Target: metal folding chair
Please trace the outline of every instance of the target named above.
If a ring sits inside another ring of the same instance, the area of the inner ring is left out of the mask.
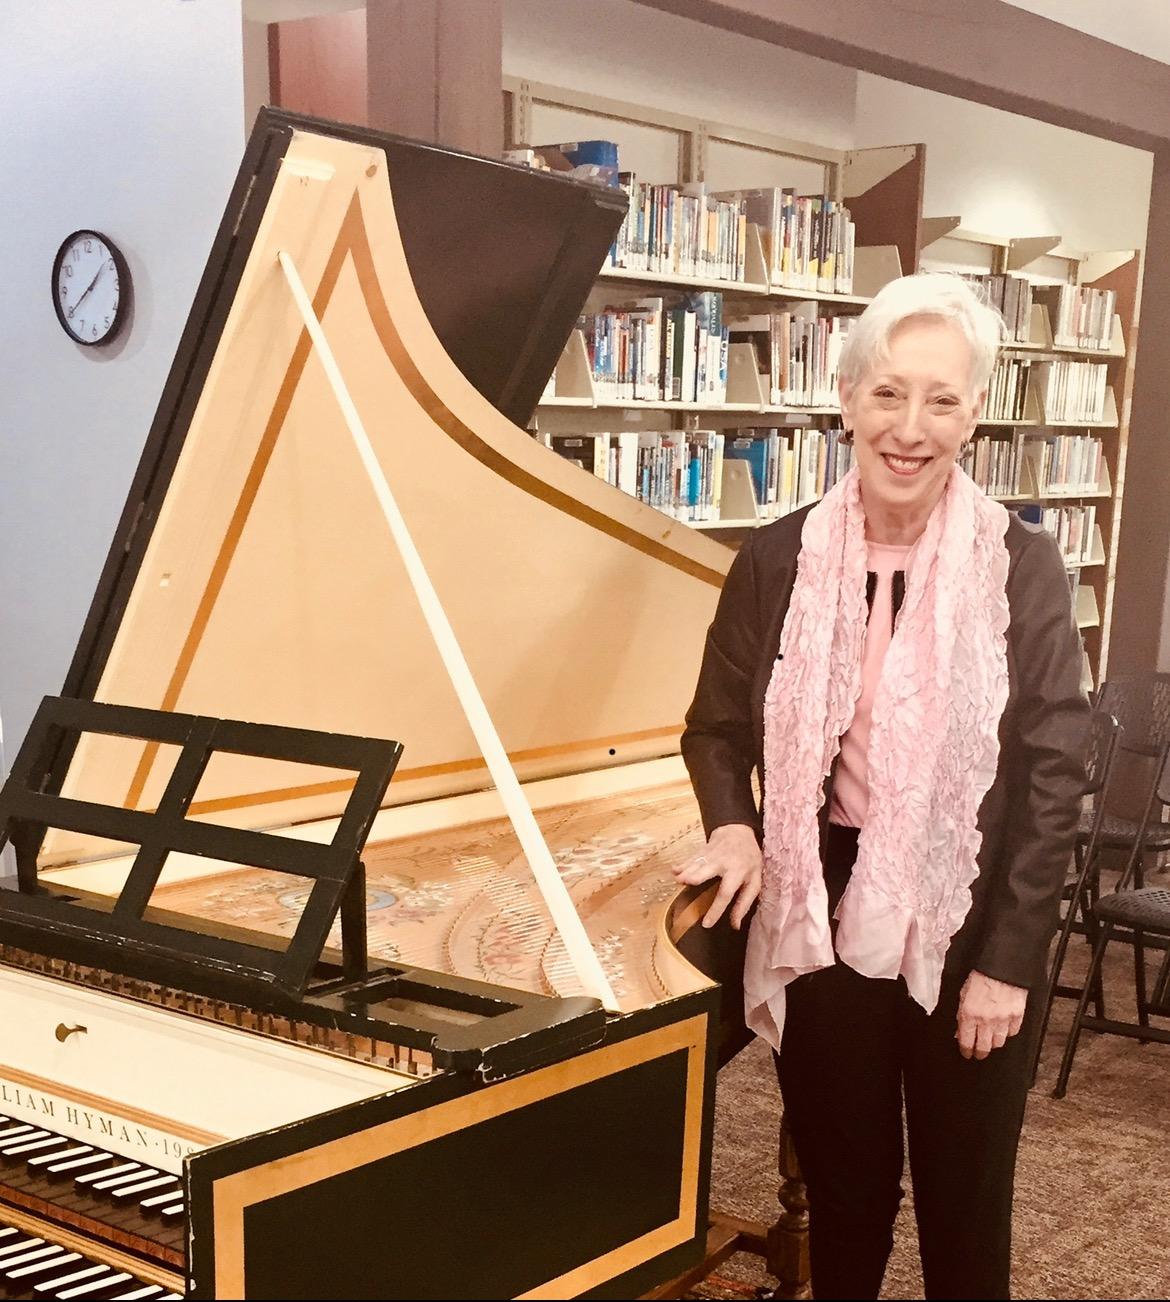
[[[1097,895],[1098,861],[1103,848],[1108,790],[1121,733],[1121,726],[1114,716],[1099,710],[1093,714],[1091,742],[1087,765],[1086,796],[1092,800],[1085,813],[1089,831],[1079,833],[1074,849],[1075,872],[1065,888],[1064,895],[1068,902],[1059,932],[1045,991],[1043,1016],[1037,1034],[1032,1065],[1032,1079],[1034,1083],[1055,996],[1080,997],[1081,989],[1058,984],[1070,940],[1078,915],[1093,938],[1092,904]],[[1099,982],[1094,992],[1098,1016],[1104,1016]]]

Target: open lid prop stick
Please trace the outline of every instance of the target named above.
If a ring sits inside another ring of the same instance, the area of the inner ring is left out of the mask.
[[[289,254],[281,250],[278,259],[395,542],[429,628],[469,724],[575,970],[587,994],[599,1000],[609,1011],[620,1011],[618,1003],[536,821],[440,601],[411,536],[349,392],[310,299]]]

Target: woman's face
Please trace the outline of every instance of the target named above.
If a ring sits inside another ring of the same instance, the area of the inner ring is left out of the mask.
[[[987,391],[971,394],[972,350],[958,327],[937,318],[910,318],[895,329],[889,339],[888,357],[849,390],[842,386],[840,394],[846,428],[852,428],[864,502],[868,510],[884,508],[899,514],[930,509],[939,500],[962,443],[973,434]]]

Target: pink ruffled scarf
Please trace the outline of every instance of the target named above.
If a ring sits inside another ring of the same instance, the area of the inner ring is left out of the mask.
[[[905,978],[912,997],[929,1012],[937,1002],[946,950],[969,910],[979,848],[978,809],[997,772],[999,722],[1007,700],[1007,510],[984,495],[957,466],[909,558],[905,596],[881,673],[872,710],[868,763],[869,809],[851,879],[836,911],[836,948],[841,960],[868,977]],[[855,468],[811,511],[805,521],[796,579],[764,708],[764,867],[760,901],[749,933],[745,971],[745,1008],[748,1026],[778,1049],[783,1026],[785,986],[797,977],[835,962],[816,821],[824,783],[860,695],[862,654],[868,617],[865,524],[858,472]]]

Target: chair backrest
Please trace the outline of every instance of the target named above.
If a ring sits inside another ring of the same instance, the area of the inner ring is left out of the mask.
[[[1114,716],[1101,709],[1095,709],[1091,718],[1090,744],[1086,764],[1086,795],[1092,797],[1092,810],[1093,816],[1084,850],[1083,864],[1087,870],[1099,854],[1106,813],[1108,789],[1123,731],[1119,722]]]
[[[1149,672],[1111,677],[1103,683],[1097,698],[1097,709],[1115,717],[1122,726],[1122,749],[1158,759],[1170,745],[1170,673]]]
[[[1101,708],[1092,713],[1090,744],[1086,764],[1086,795],[1095,797],[1102,794],[1107,786],[1123,731],[1119,719]],[[1103,800],[1094,803],[1103,807]]]

